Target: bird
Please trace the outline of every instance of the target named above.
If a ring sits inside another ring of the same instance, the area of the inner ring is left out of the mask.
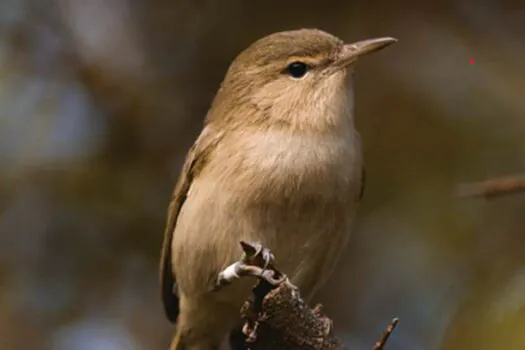
[[[253,283],[241,280],[215,292],[216,279],[220,271],[239,258],[242,252],[238,241],[257,242],[271,250],[279,267],[301,291],[305,300],[310,301],[330,276],[346,249],[363,193],[365,180],[361,141],[354,123],[354,103],[352,79],[355,63],[360,56],[380,50],[398,40],[391,37],[374,38],[347,44],[337,37],[322,30],[304,28],[273,33],[253,42],[232,61],[206,115],[201,132],[188,152],[170,201],[160,260],[160,288],[165,313],[170,322],[175,323],[175,334],[170,350],[216,350],[239,321],[239,309],[249,296]]]

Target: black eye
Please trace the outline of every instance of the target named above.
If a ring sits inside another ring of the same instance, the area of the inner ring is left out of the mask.
[[[288,65],[287,70],[288,74],[294,78],[298,79],[304,77],[310,67],[306,64],[302,62],[293,62]]]

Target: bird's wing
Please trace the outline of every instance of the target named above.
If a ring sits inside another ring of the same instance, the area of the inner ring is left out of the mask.
[[[175,186],[168,209],[168,213],[161,251],[160,266],[160,285],[163,304],[166,315],[170,322],[175,322],[179,313],[179,301],[176,291],[176,283],[172,268],[172,252],[171,245],[173,234],[180,211],[185,201],[193,180],[197,177],[209,158],[209,154],[214,150],[217,144],[222,137],[221,133],[216,132],[209,127],[205,127],[195,143],[189,151],[183,166],[182,171]]]

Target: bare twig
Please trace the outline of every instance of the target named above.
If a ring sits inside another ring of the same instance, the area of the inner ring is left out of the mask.
[[[458,197],[483,197],[490,198],[500,196],[525,192],[525,175],[518,176],[512,176],[493,179],[467,184],[460,185],[456,193]]]
[[[291,283],[287,277],[275,268],[273,255],[261,245],[241,242],[244,254],[241,260],[231,265],[219,274],[217,286],[218,289],[244,276],[256,276],[259,280],[253,290],[253,299],[246,302],[241,311],[242,318],[245,322],[243,329],[245,337],[245,348],[252,350],[282,350],[286,349],[293,350],[341,350],[345,348],[342,342],[334,335],[332,320],[323,314],[321,305],[317,305],[314,309],[309,308],[301,298],[299,289]],[[382,350],[398,321],[395,317],[375,346],[374,350]]]
[[[388,339],[395,328],[399,321],[399,319],[395,317],[387,327],[383,335],[380,340],[377,341],[374,347],[374,350],[382,350]]]

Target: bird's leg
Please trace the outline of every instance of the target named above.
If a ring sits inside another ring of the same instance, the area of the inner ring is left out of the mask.
[[[249,276],[261,278],[268,282],[270,284],[275,286],[283,282],[287,277],[277,272],[273,265],[274,257],[270,250],[263,247],[261,243],[254,243],[254,244],[241,241],[241,245],[243,249],[244,253],[240,260],[230,265],[225,269],[219,273],[214,290],[217,290],[242,276]]]

